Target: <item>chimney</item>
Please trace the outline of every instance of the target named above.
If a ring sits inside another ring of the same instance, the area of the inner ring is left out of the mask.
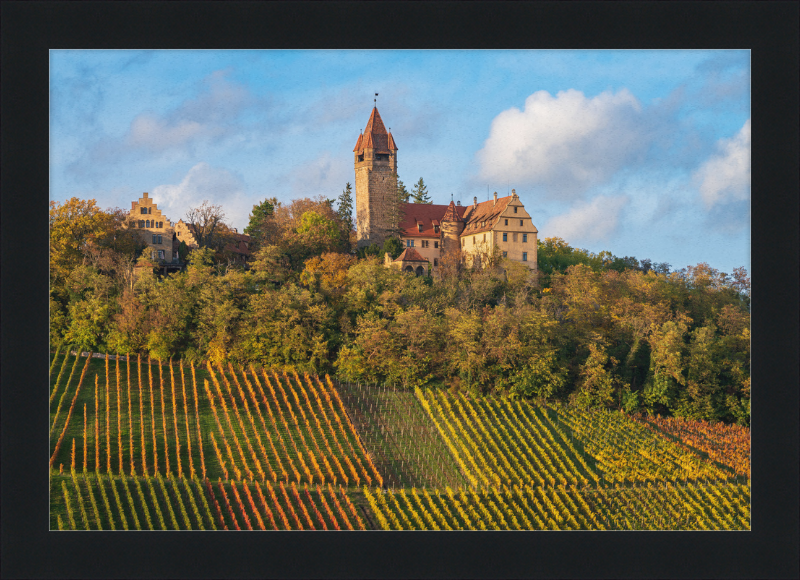
[[[497,200],[497,196],[498,196],[497,192],[494,192],[494,195],[493,206],[496,205]]]
[[[477,201],[477,197],[474,197],[474,207],[476,207],[478,202]]]

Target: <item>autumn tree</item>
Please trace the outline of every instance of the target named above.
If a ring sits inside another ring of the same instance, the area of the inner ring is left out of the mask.
[[[50,233],[50,263],[51,283],[63,282],[75,266],[84,260],[86,247],[90,244],[109,235],[109,232],[114,230],[113,225],[114,217],[109,213],[101,210],[94,199],[84,200],[74,197],[63,203],[56,201],[50,201],[49,229]]]
[[[204,200],[200,206],[190,208],[186,214],[186,221],[193,234],[196,241],[199,247],[214,247],[215,241],[215,236],[222,230],[225,223],[225,214],[221,205],[215,204],[211,204],[208,200]]]

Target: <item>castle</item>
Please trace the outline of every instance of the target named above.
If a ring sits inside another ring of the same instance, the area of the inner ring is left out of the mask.
[[[148,249],[150,258],[163,273],[179,270],[183,267],[179,254],[180,243],[184,241],[189,249],[195,249],[199,247],[192,230],[192,226],[181,219],[176,223],[170,221],[157,206],[145,191],[142,197],[132,202],[126,226],[136,231]],[[224,250],[234,261],[244,264],[250,255],[249,247],[250,237],[234,230],[232,234],[228,234]]]
[[[374,106],[365,129],[359,136],[354,149],[354,159],[356,194],[356,231],[359,248],[375,243],[380,245],[390,236],[398,235],[406,249],[393,261],[386,255],[386,265],[420,275],[436,272],[444,252],[459,251],[466,264],[470,265],[491,254],[496,247],[504,258],[520,263],[533,270],[537,270],[537,229],[514,189],[510,196],[499,198],[495,191],[493,199],[479,203],[476,196],[472,205],[466,207],[452,201],[447,205],[402,203],[397,192],[397,146],[391,133],[387,131],[378,111]]]

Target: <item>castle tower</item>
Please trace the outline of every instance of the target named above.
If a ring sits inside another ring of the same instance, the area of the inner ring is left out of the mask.
[[[448,251],[456,249],[460,249],[460,238],[465,226],[465,220],[460,216],[452,199],[441,220],[441,238],[442,254]]]
[[[391,134],[386,129],[376,107],[374,107],[364,132],[359,136],[354,151],[356,210],[356,225],[358,246],[362,247],[374,243],[381,244],[393,232],[397,230],[400,220],[397,191],[397,148]]]

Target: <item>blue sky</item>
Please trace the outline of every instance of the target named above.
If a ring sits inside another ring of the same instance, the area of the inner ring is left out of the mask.
[[[347,182],[354,182],[352,149],[371,112],[374,93],[379,92],[378,109],[397,142],[399,175],[409,188],[422,176],[435,203],[448,203],[452,194],[463,203],[516,189],[543,238],[558,235],[577,247],[669,263],[676,269],[703,262],[728,273],[738,266],[750,267],[750,51],[626,51],[622,50],[444,51],[201,51],[53,50],[50,59],[50,199],[95,198],[101,207],[128,207],[147,190],[173,222],[206,198],[222,205],[232,226],[244,229],[252,206],[270,196],[285,201],[307,196],[338,197]]]

